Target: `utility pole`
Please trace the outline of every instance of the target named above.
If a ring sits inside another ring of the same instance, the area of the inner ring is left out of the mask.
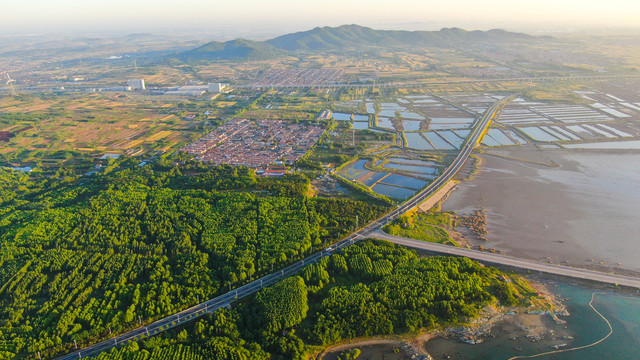
[[[74,346],[77,351],[78,348],[77,343],[75,339],[73,340],[74,342]]]

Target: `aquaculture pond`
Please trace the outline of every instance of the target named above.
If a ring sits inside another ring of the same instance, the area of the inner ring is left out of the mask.
[[[431,131],[432,132],[428,132],[424,133],[425,137],[429,140],[435,149],[444,150],[450,150],[455,149],[455,148],[436,133]]]
[[[381,172],[369,172],[371,173],[366,175],[368,176],[363,176],[360,180],[364,185],[369,187],[374,185],[376,182],[385,177],[389,173]]]
[[[416,178],[395,174],[391,174],[383,179],[381,182],[386,184],[400,186],[417,190],[427,185],[427,181],[421,180]]]
[[[388,163],[384,165],[385,168],[401,170],[429,175],[433,175],[437,173],[437,168],[433,167],[428,167],[417,165],[410,165],[395,163]]]
[[[365,172],[370,170],[365,169],[364,164],[369,160],[363,159],[361,159],[349,165],[342,169],[341,173],[346,176],[352,179],[354,179],[361,175]]]
[[[422,121],[410,120],[403,120],[403,123],[404,131],[419,131]]]
[[[395,186],[378,183],[378,184],[373,187],[372,190],[377,193],[383,195],[391,197],[391,198],[403,200],[413,195],[416,191],[408,189]]]
[[[420,135],[420,133],[405,133],[405,136],[408,142],[407,146],[410,148],[418,149],[423,150],[430,150],[434,148]]]

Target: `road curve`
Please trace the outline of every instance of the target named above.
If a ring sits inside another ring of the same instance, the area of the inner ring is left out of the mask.
[[[514,97],[506,97],[494,103],[485,113],[483,117],[479,120],[456,158],[436,180],[403,204],[384,216],[370,223],[349,236],[333,244],[329,251],[324,250],[316,253],[279,271],[267,275],[229,292],[180,312],[166,317],[148,325],[139,327],[122,334],[57,358],[59,360],[67,360],[78,359],[96,355],[101,352],[109,350],[114,347],[122,346],[130,342],[154,335],[197,318],[227,305],[237,299],[253,294],[261,289],[296,273],[305,266],[318,261],[323,257],[357,242],[419,204],[434,193],[457,173],[481,138],[484,132],[500,107]]]
[[[574,278],[630,287],[640,288],[640,278],[635,278],[621,275],[606,273],[584,269],[546,263],[487,252],[477,250],[446,245],[390,235],[380,231],[375,231],[368,234],[368,237],[389,241],[396,244],[408,247],[425,250],[446,255],[463,256],[483,262],[502,265]]]
[[[168,316],[151,324],[134,329],[120,335],[57,358],[59,360],[67,360],[78,359],[96,355],[103,351],[107,351],[114,347],[125,345],[129,342],[151,336],[197,318],[225,306],[239,298],[245,297],[296,273],[305,266],[314,263],[336,251],[349,246],[362,239],[371,237],[390,241],[397,244],[449,255],[463,256],[490,263],[499,264],[583,279],[640,288],[640,280],[624,276],[537,262],[468,249],[431,243],[388,235],[380,231],[382,227],[413,208],[432,195],[458,172],[480,140],[499,109],[514,97],[504,97],[492,105],[477,123],[455,160],[445,169],[441,175],[424,189],[384,216],[372,222],[345,238],[333,244],[330,248],[315,253],[283,269],[260,278],[222,295],[196,305],[179,313]]]

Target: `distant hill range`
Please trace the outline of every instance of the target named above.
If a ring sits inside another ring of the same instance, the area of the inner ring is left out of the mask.
[[[267,59],[286,55],[292,52],[305,51],[318,51],[360,49],[379,47],[391,48],[424,47],[455,47],[476,44],[495,44],[533,42],[541,38],[521,33],[515,33],[497,29],[486,31],[468,31],[457,28],[444,28],[438,31],[417,31],[377,30],[356,25],[344,25],[337,27],[318,27],[311,30],[283,35],[266,41],[256,41],[240,39],[224,42],[211,42],[194,49],[177,54],[177,58],[196,60],[235,59]]]

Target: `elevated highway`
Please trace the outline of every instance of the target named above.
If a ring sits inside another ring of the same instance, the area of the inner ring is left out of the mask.
[[[484,263],[501,265],[573,278],[636,288],[640,288],[640,278],[637,278],[615,274],[605,273],[591,270],[529,260],[488,252],[428,242],[412,239],[390,235],[378,230],[367,234],[367,237],[389,241],[396,244],[404,246],[440,254],[467,257]]]
[[[330,248],[316,253],[283,269],[260,278],[227,293],[201,303],[178,313],[171,315],[152,323],[57,358],[61,360],[78,359],[96,355],[101,352],[109,350],[114,347],[126,345],[128,342],[152,336],[226,306],[238,299],[252,294],[283,279],[296,273],[304,267],[355,243],[360,240],[370,237],[389,241],[396,244],[446,255],[463,256],[487,263],[503,265],[575,278],[640,288],[640,279],[625,276],[538,262],[475,250],[432,243],[389,235],[381,231],[382,227],[413,208],[432,195],[459,171],[475,147],[481,140],[493,119],[502,107],[516,96],[512,96],[500,100],[492,105],[479,120],[454,161],[444,170],[440,177],[414,196],[382,217],[366,225],[349,236],[333,244]]]

